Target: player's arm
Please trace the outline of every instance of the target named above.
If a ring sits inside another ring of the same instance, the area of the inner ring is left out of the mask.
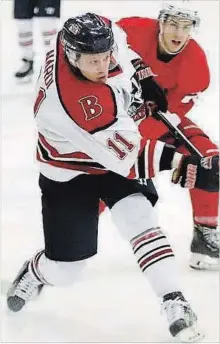
[[[177,88],[168,92],[167,97],[168,105],[168,109],[170,113],[176,113],[180,118],[180,119],[187,115],[187,114],[199,100],[203,95],[203,92],[207,89],[208,85],[202,89],[198,87],[195,92],[188,91],[182,91]]]
[[[142,96],[143,100],[146,105],[150,102],[154,104],[154,110],[159,110],[165,112],[167,109],[167,99],[164,91],[157,83],[154,78],[154,75],[149,65],[144,62],[141,57],[141,50],[143,50],[145,33],[147,29],[152,29],[152,22],[149,18],[132,17],[130,18],[123,18],[118,21],[116,27],[120,28],[123,33],[128,45],[127,49],[126,54],[129,58],[135,70],[134,77],[140,86],[142,91]],[[126,46],[126,42],[122,46]]]
[[[136,178],[147,179],[151,178],[158,174],[159,172],[167,170],[173,170],[172,181],[175,184],[180,184],[182,187],[191,189],[195,187],[212,192],[216,192],[219,187],[219,157],[218,155],[201,158],[201,157],[194,155],[186,156],[177,152],[176,151],[175,147],[166,144],[158,140],[142,140],[141,145],[141,152],[131,172],[130,177]]]
[[[199,98],[203,96],[203,92],[207,89],[210,83],[210,73],[208,64],[206,56],[202,48],[193,41],[192,44],[191,55],[190,53],[188,57],[186,56],[183,66],[180,71],[178,79],[178,84],[173,90],[169,90],[167,95],[168,103],[169,104],[168,108],[170,112],[178,114],[181,118],[185,116],[193,107],[196,103]]]
[[[144,48],[144,43],[146,40],[146,32],[147,30],[151,30],[152,22],[149,18],[133,17],[127,17],[123,18],[122,18],[118,21],[116,23],[126,34],[127,38],[127,42],[129,46],[131,46],[134,51],[140,55],[143,55],[141,54]]]

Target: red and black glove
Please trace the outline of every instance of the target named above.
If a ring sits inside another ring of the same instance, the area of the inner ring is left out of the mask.
[[[166,112],[168,107],[168,104],[165,92],[162,88],[158,85],[153,76],[153,72],[149,66],[145,65],[143,61],[139,59],[132,61],[133,65],[136,70],[136,74],[135,77],[136,79],[139,83],[141,87],[142,91],[142,96],[144,101],[146,105],[147,111],[150,115],[156,115],[156,112],[159,111]]]
[[[194,155],[189,156],[183,156],[180,162],[179,166],[174,172],[172,178],[172,182],[176,184],[179,183],[182,187],[191,189],[196,188],[211,192],[219,192],[219,155],[205,157],[201,158],[201,157]]]

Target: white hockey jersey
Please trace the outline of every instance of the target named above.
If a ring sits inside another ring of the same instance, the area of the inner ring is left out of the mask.
[[[135,71],[130,61],[130,57],[125,58],[125,50],[121,52],[120,64],[109,73],[109,77],[106,84],[97,84],[78,77],[72,72],[65,58],[60,39],[59,33],[55,45],[46,55],[45,63],[41,70],[37,85],[38,92],[34,106],[34,112],[39,134],[37,152],[37,159],[39,160],[41,173],[52,180],[63,181],[71,179],[81,173],[89,173],[96,174],[105,173],[110,170],[124,176],[128,176],[131,168],[137,159],[140,148],[140,142],[141,138],[138,129],[133,120],[128,114],[128,109],[130,105],[132,85],[131,78]]]

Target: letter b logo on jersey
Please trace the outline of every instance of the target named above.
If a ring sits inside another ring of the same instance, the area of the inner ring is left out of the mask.
[[[79,99],[78,101],[82,107],[84,112],[86,121],[92,120],[92,119],[101,115],[103,109],[101,105],[98,103],[98,99],[96,96],[90,95],[92,96],[87,96]]]

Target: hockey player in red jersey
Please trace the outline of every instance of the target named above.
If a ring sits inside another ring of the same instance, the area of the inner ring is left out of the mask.
[[[118,24],[126,33],[129,44],[151,68],[156,80],[165,91],[167,95],[169,112],[177,115],[180,123],[178,127],[193,144],[204,156],[218,154],[218,148],[209,138],[202,129],[185,116],[193,108],[194,102],[201,92],[205,91],[209,85],[210,80],[209,69],[204,51],[196,41],[190,37],[195,26],[198,27],[200,19],[196,10],[190,8],[190,2],[177,1],[166,4],[160,11],[158,20],[154,19],[137,17],[125,18],[121,19]],[[194,233],[191,245],[191,254],[190,266],[197,269],[219,269],[219,233],[217,228],[218,214],[218,192],[209,192],[195,188],[190,190],[194,224]],[[159,139],[175,146],[178,152],[189,154],[187,148],[176,140],[172,138],[166,126],[153,116],[149,116],[147,119],[142,121],[139,127],[142,135],[146,138],[155,139]],[[149,177],[154,177],[153,165]]]
[[[79,277],[86,264],[86,260],[97,253],[97,243],[99,199],[103,200],[111,210],[112,219],[123,237],[130,242],[135,256],[142,271],[148,278],[157,296],[162,299],[163,309],[167,317],[171,334],[183,341],[197,342],[202,337],[196,328],[196,316],[182,294],[175,266],[174,254],[165,235],[157,223],[154,206],[157,201],[157,194],[151,180],[144,186],[136,180],[126,178],[131,176],[142,177],[147,158],[147,153],[137,126],[127,112],[130,105],[131,80],[137,73],[132,63],[133,59],[120,60],[120,46],[117,47],[117,28],[109,21],[94,14],[88,13],[67,20],[57,37],[56,44],[47,54],[45,62],[38,80],[38,92],[34,107],[34,112],[39,134],[37,156],[40,166],[40,176],[39,183],[42,194],[42,210],[45,248],[36,254],[23,265],[7,294],[7,305],[13,312],[20,311],[44,285],[69,285]],[[215,188],[218,167],[216,157],[210,157],[208,170],[201,158],[185,156],[175,152],[173,148],[161,143],[158,162],[161,169],[176,168],[175,178],[184,187],[188,187],[189,181],[201,188]],[[166,111],[166,99],[162,90],[155,84],[156,94],[154,98],[159,109]],[[127,48],[125,56],[138,56]],[[150,78],[146,83],[153,85],[154,81]],[[145,66],[141,72],[147,71]]]

